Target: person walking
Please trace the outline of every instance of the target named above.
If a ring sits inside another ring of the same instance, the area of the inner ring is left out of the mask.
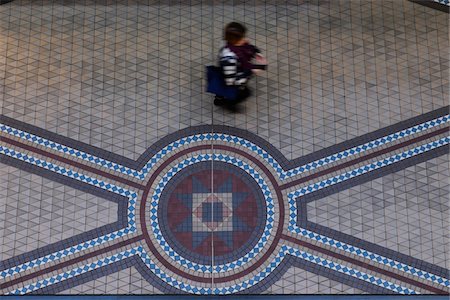
[[[224,30],[224,40],[226,41],[226,45],[219,50],[219,64],[223,73],[226,86],[234,86],[238,88],[237,99],[227,99],[221,96],[216,95],[214,101],[214,105],[235,104],[244,100],[249,97],[251,93],[247,85],[249,78],[254,74],[258,74],[266,69],[267,62],[261,54],[261,51],[253,45],[251,45],[245,36],[247,30],[245,26],[236,22],[232,22],[227,24]]]

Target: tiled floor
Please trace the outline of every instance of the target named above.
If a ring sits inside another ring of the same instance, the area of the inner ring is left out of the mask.
[[[414,293],[449,294],[449,181],[449,66],[448,13],[406,0],[216,1],[99,1],[14,1],[0,6],[0,288],[3,294],[151,294],[170,293],[227,294],[231,293],[308,294]],[[270,64],[266,73],[251,80],[253,96],[233,111],[212,105],[212,95],[205,93],[205,65],[215,63],[224,24],[235,19],[247,24],[250,39],[264,52]]]

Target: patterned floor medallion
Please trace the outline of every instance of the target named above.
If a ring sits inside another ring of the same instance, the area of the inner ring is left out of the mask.
[[[161,205],[158,212],[159,221],[164,237],[177,252],[183,253],[193,261],[205,264],[211,263],[220,264],[233,261],[253,248],[262,234],[266,217],[265,213],[266,205],[262,193],[254,179],[238,168],[232,165],[220,163],[201,163],[201,166],[189,167],[175,176],[168,184],[169,188],[162,193],[160,201]]]
[[[168,153],[162,160],[161,166],[153,171],[154,176],[149,176],[141,205],[141,228],[146,242],[142,249],[147,253],[163,253],[155,257],[167,273],[188,278],[196,283],[194,287],[189,286],[190,291],[201,290],[205,293],[225,294],[243,290],[256,284],[268,276],[282,259],[275,257],[282,246],[279,242],[282,234],[285,212],[281,194],[276,180],[270,170],[271,166],[264,161],[236,147],[233,142],[219,145],[211,152],[210,146],[199,141],[205,139],[229,139],[230,135],[200,134],[192,137],[183,138],[175,143],[181,146],[188,141],[191,145],[182,151]],[[223,287],[210,289],[211,282],[220,283]],[[234,141],[246,140],[233,136]]]

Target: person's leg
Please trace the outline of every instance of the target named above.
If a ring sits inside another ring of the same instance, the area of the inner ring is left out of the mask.
[[[227,100],[228,99],[223,98],[225,97],[219,96],[216,95],[214,99],[214,105],[220,106],[225,104]]]
[[[251,92],[247,85],[244,85],[239,87],[238,96],[236,100],[236,102],[240,102],[245,100],[246,99],[250,96],[251,96]]]
[[[232,100],[230,99],[224,98],[226,97],[216,95],[214,99],[214,105],[220,106],[224,105],[228,105],[231,106],[243,101],[251,95],[251,91],[249,89],[246,85],[243,85],[238,87],[238,89],[237,98]]]

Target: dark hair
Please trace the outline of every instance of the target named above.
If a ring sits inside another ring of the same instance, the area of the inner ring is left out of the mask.
[[[228,43],[233,44],[237,43],[240,40],[245,37],[245,34],[247,30],[245,26],[239,23],[235,22],[230,22],[232,23],[227,24],[224,31],[224,38]]]

